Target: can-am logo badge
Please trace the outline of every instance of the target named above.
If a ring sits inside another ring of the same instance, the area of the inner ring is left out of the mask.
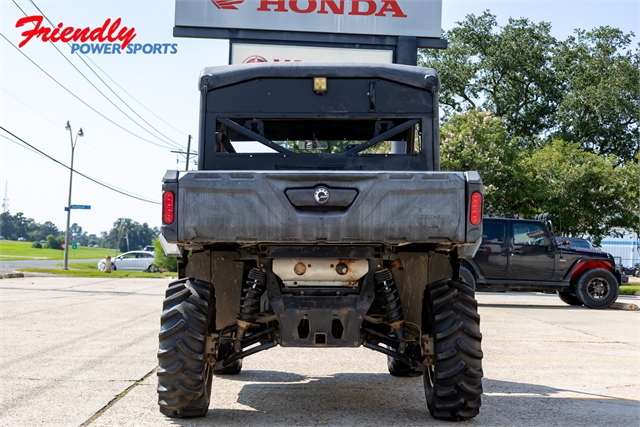
[[[275,12],[291,12],[303,14],[313,13],[322,14],[364,16],[396,17],[403,18],[407,17],[398,3],[401,0],[261,0],[256,11]],[[226,10],[238,10],[237,5],[242,4],[245,0],[211,0],[216,8]]]
[[[325,204],[329,199],[329,190],[325,187],[319,187],[315,189],[314,194],[314,200],[319,204]]]

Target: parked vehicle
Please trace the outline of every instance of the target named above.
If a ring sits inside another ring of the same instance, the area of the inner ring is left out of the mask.
[[[112,270],[128,270],[151,271],[157,271],[157,267],[153,266],[154,258],[154,254],[149,252],[141,251],[131,251],[122,254],[112,259]],[[98,264],[98,269],[102,271],[105,269],[106,260],[102,259]]]
[[[158,402],[162,413],[175,418],[206,416],[212,394],[225,391],[211,388],[213,374],[239,374],[243,358],[275,346],[317,348],[362,346],[387,355],[389,373],[398,376],[424,375],[424,390],[429,411],[437,419],[466,420],[478,415],[482,391],[481,334],[473,288],[453,278],[461,259],[473,257],[481,236],[483,189],[478,172],[439,172],[438,96],[441,82],[434,69],[403,65],[299,62],[232,65],[205,69],[200,76],[201,106],[198,171],[167,170],[163,182],[163,217],[161,242],[166,255],[178,257],[179,280],[170,283],[163,306],[158,351]],[[261,143],[261,150],[240,152]]]
[[[154,246],[152,245],[148,245],[144,247],[143,250],[144,251],[150,252],[154,252],[155,250]]]
[[[581,238],[569,237],[557,237],[556,240],[558,247],[573,249],[593,249],[593,247],[589,241],[585,239]]]
[[[460,272],[460,278],[480,291],[500,291],[557,292],[561,300],[570,305],[584,305],[590,308],[608,308],[615,302],[619,293],[619,285],[628,282],[627,276],[617,268],[613,256],[602,251],[567,245],[558,245],[553,232],[553,225],[549,219],[549,215],[545,214],[533,220],[498,218],[484,218],[482,242],[474,258],[469,260],[463,260]],[[557,238],[562,241],[568,238]]]
[[[19,241],[27,241],[27,239],[23,237],[19,237],[18,240]]]

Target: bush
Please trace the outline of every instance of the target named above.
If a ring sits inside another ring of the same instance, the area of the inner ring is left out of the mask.
[[[32,248],[42,248],[42,245],[37,241],[36,241],[32,243]]]
[[[164,252],[161,244],[159,238],[155,238],[153,241],[153,245],[155,249],[154,254],[154,261],[153,265],[160,269],[164,271],[177,272],[177,258],[171,257],[167,257]]]
[[[57,237],[52,234],[51,234],[46,237],[47,243],[47,247],[51,249],[61,249],[61,244],[64,243],[64,237]]]

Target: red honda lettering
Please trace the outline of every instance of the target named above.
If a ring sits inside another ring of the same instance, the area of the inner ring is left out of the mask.
[[[382,0],[383,4],[381,8],[375,16],[386,16],[385,13],[393,13],[392,17],[401,17],[406,18],[407,16],[402,10],[398,4],[396,0]]]
[[[321,0],[320,9],[317,14],[326,14],[330,13],[326,10],[325,6],[328,6],[333,14],[337,14],[344,15],[344,7],[345,3],[344,0],[328,0]],[[336,5],[336,1],[340,2]]]
[[[308,5],[306,9],[300,9],[298,6],[298,0],[290,0],[289,5],[290,8],[293,12],[302,13],[304,14],[313,12],[316,9],[317,5],[317,1],[315,0],[305,0],[308,1]]]
[[[352,7],[351,11],[348,15],[373,15],[376,11],[377,7],[374,0],[352,0]],[[360,4],[365,3],[367,6],[367,10],[365,11],[360,10]]]
[[[275,12],[286,12],[288,11],[285,6],[285,0],[261,0],[260,6],[259,6],[257,10],[260,11],[271,11],[270,6],[276,6],[276,9],[272,10]]]

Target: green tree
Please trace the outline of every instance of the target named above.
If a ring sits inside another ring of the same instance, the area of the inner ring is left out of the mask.
[[[524,175],[518,159],[527,152],[519,148],[508,134],[504,121],[488,111],[474,110],[459,114],[454,114],[441,129],[441,144],[440,153],[442,170],[459,171],[475,170],[481,174],[485,190],[485,215],[512,216],[532,211],[534,202],[523,189],[527,184],[522,179]]]
[[[61,233],[57,226],[50,221],[46,221],[46,222],[42,224],[38,224],[35,230],[29,233],[30,238],[35,242],[46,239],[46,235],[47,236],[51,234],[57,236],[61,234]]]
[[[140,250],[145,246],[151,244],[154,238],[159,235],[159,229],[156,227],[152,228],[146,223],[141,224],[128,218],[121,218],[114,222],[113,227],[108,233],[104,239],[103,246],[111,248],[118,247],[119,251],[124,252],[132,250]]]
[[[499,27],[495,16],[486,11],[479,16],[469,15],[456,27],[444,34],[450,44],[447,50],[421,50],[420,65],[435,68],[440,74],[442,82],[441,103],[447,116],[455,112],[462,112],[478,108],[487,109],[503,119],[509,136],[516,136],[530,140],[554,126],[556,109],[561,99],[558,78],[552,66],[553,53],[558,41],[550,35],[551,25],[545,22],[536,24],[526,19],[509,19],[507,26]]]
[[[598,243],[603,237],[615,232],[615,228],[620,227],[637,233],[640,232],[640,166],[634,162],[618,165],[618,159],[614,156],[597,155],[581,149],[579,144],[556,140],[522,160],[523,167],[526,171],[527,178],[532,184],[530,190],[532,196],[537,202],[540,212],[547,211],[552,213],[558,234],[577,236],[589,235]]]
[[[624,34],[621,30],[609,27],[600,27],[592,31],[576,30],[575,35],[560,43],[554,59],[555,65],[563,85],[564,97],[558,108],[559,129],[555,134],[557,138],[580,143],[581,148],[603,155],[616,154],[621,161],[630,161],[638,152],[638,128],[640,105],[640,49],[632,52],[630,48],[632,34]]]

